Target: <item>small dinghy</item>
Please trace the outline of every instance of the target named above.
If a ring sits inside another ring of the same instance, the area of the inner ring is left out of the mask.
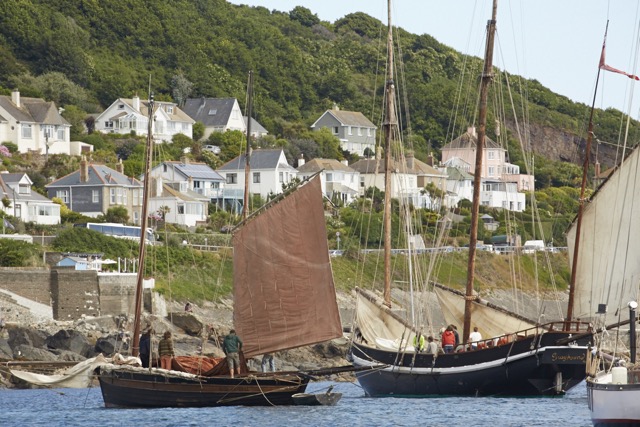
[[[342,396],[342,393],[332,393],[333,387],[331,385],[327,391],[328,392],[315,394],[305,393],[297,393],[292,396],[294,404],[302,406],[335,406]]]

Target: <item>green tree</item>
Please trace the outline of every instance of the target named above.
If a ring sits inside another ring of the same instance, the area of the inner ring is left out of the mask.
[[[116,206],[109,208],[104,216],[104,222],[118,223],[125,224],[129,222],[129,215],[127,209],[123,206]]]

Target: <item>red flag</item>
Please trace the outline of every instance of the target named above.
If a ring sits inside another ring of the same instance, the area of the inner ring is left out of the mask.
[[[600,60],[599,67],[600,69],[605,70],[624,75],[632,79],[640,81],[640,77],[630,74],[618,69],[609,66],[605,64],[605,44],[603,44],[603,46]]]

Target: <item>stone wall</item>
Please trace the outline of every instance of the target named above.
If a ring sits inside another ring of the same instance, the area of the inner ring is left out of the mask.
[[[100,310],[101,315],[109,315],[132,314],[135,303],[136,274],[98,274],[98,280]]]
[[[53,316],[55,320],[74,320],[79,318],[83,315],[92,316],[96,316],[100,315],[99,289],[97,272],[92,270],[80,271],[70,268],[57,268],[51,270],[50,288],[51,288]]]
[[[48,269],[18,268],[0,268],[0,288],[4,289],[34,301],[51,306],[52,297],[49,284],[50,278],[50,272]]]

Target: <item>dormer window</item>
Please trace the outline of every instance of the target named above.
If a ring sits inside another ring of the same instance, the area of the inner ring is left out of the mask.
[[[208,113],[208,115],[216,115],[217,113],[217,109],[210,109]]]
[[[169,114],[173,114],[173,106],[167,106],[167,113]]]
[[[19,184],[19,188],[18,190],[19,194],[30,194],[30,190],[31,190],[30,186],[27,184]]]

